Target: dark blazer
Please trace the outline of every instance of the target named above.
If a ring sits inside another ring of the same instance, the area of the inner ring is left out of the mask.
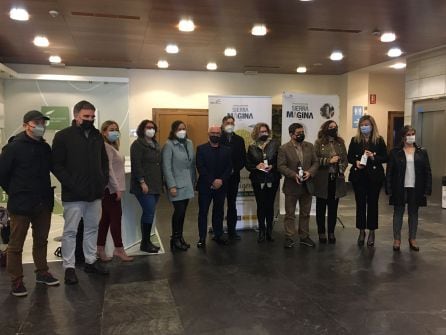
[[[402,147],[398,147],[391,150],[386,171],[386,193],[390,196],[389,201],[390,205],[401,206],[405,204],[404,193],[404,183],[406,168],[406,156]],[[426,206],[427,203],[426,196],[431,195],[432,187],[432,175],[428,155],[426,150],[417,146],[414,153],[415,177],[415,190],[417,205],[420,206]]]
[[[290,140],[288,143],[284,144],[279,148],[278,157],[278,171],[285,176],[282,192],[283,191],[284,194],[297,195],[301,194],[304,186],[309,193],[314,194],[312,177],[316,175],[319,165],[319,163],[312,143],[306,141],[302,142],[303,162],[300,162],[293,142]],[[298,166],[302,166],[303,170],[309,172],[312,176],[303,184],[299,185],[296,181],[296,177],[298,169]]]
[[[53,173],[61,183],[62,187],[62,201],[70,202],[77,201],[93,201],[102,198],[109,178],[109,164],[104,142],[103,138],[99,131],[95,128],[90,129],[88,138],[82,129],[73,121],[71,126],[57,132],[55,135],[52,146]]]
[[[51,147],[43,140],[34,140],[22,132],[13,138],[11,142],[4,147],[0,156],[0,186],[5,190],[8,195],[8,199],[7,208],[10,213],[21,215],[32,215],[34,210],[40,203],[52,211],[54,202],[53,188],[51,186],[50,176],[51,166]]]
[[[250,177],[252,184],[271,183],[277,182],[280,180],[281,176],[277,168],[277,162],[278,150],[280,146],[279,142],[275,140],[271,140],[265,147],[263,151],[258,145],[254,143],[249,146],[247,154],[246,163],[246,167],[250,174],[249,179]],[[268,164],[272,166],[272,169],[267,173],[263,171],[256,169],[256,166],[264,161],[264,153],[267,160],[268,160]]]
[[[363,176],[368,177],[372,182],[381,183],[384,181],[385,177],[384,169],[382,164],[387,161],[387,150],[385,142],[382,137],[379,138],[376,144],[372,143],[366,143],[362,141],[358,143],[355,140],[355,136],[351,140],[348,151],[348,162],[352,164],[349,176],[349,181],[356,182]],[[368,159],[367,166],[363,169],[358,169],[356,166],[356,161],[360,161],[365,149],[375,153],[374,159]]]
[[[131,178],[130,193],[137,195],[142,195],[142,190],[140,181],[144,180],[149,190],[148,194],[162,194],[163,185],[161,159],[161,151],[159,143],[153,139],[152,143],[148,143],[144,138],[137,138],[132,144],[130,149],[131,167]]]
[[[234,133],[232,133],[231,137],[231,141],[229,141],[229,135],[224,132],[223,131],[220,141],[221,144],[227,146],[231,148],[231,155],[233,171],[232,174],[232,178],[234,178],[238,181],[240,181],[240,171],[245,167],[246,161],[246,149],[244,139],[240,136]]]
[[[199,174],[198,183],[198,191],[203,192],[210,191],[212,183],[216,179],[222,179],[224,188],[230,177],[232,172],[232,168],[231,151],[229,147],[221,145],[215,148],[211,146],[210,142],[197,146],[196,161],[196,166]]]

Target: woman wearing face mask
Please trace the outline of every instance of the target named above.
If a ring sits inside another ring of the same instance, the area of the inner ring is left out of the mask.
[[[183,239],[183,228],[185,217],[187,207],[190,199],[194,197],[195,173],[195,161],[193,144],[191,140],[187,138],[187,132],[185,123],[178,120],[172,123],[170,133],[167,141],[162,150],[162,161],[163,173],[168,191],[168,199],[172,202],[174,209],[171,222],[172,224],[172,233],[170,243],[171,251],[177,250],[186,251],[191,246]]]
[[[250,178],[253,188],[256,200],[257,208],[257,215],[259,228],[258,243],[266,241],[274,241],[272,234],[274,214],[274,203],[281,176],[277,169],[277,157],[280,144],[275,140],[271,139],[271,131],[269,127],[266,123],[257,123],[252,132],[251,136],[254,141],[249,147],[247,152],[246,165],[247,170],[250,171]]]
[[[153,121],[147,120],[143,120],[139,125],[137,129],[137,134],[138,138],[133,142],[130,149],[131,165],[131,183],[130,192],[134,194],[138,200],[142,208],[141,225],[141,241],[140,250],[149,253],[157,253],[160,248],[152,243],[150,238],[156,207],[162,188],[161,153],[159,144],[155,138],[157,127]]]
[[[364,115],[359,119],[357,134],[351,140],[348,151],[348,162],[353,165],[350,170],[349,179],[352,183],[355,195],[356,205],[356,227],[360,230],[357,242],[359,246],[363,246],[365,241],[366,229],[370,230],[366,244],[371,247],[375,245],[375,231],[378,227],[378,203],[380,191],[385,178],[384,170],[382,164],[387,161],[387,151],[385,141],[379,134],[374,118],[369,115]]]
[[[105,145],[109,163],[109,181],[106,187],[102,201],[102,215],[99,224],[97,246],[97,253],[102,262],[111,260],[106,256],[105,249],[105,245],[109,227],[114,242],[115,248],[113,255],[119,258],[123,261],[131,261],[134,259],[128,256],[124,250],[121,235],[121,221],[122,213],[121,200],[122,194],[125,190],[125,172],[124,167],[125,163],[125,159],[123,155],[119,153],[119,140],[120,134],[118,124],[114,121],[105,121],[101,127],[101,133],[104,139]]]
[[[393,233],[394,237],[393,250],[399,252],[401,243],[401,231],[403,220],[403,216],[406,202],[408,209],[409,239],[409,248],[414,251],[420,251],[416,243],[416,237],[418,222],[418,207],[427,205],[426,196],[431,195],[432,181],[431,170],[428,155],[425,149],[418,146],[415,142],[415,129],[407,124],[401,131],[401,145],[391,150],[387,166],[386,177],[386,191],[389,196],[390,205],[394,205],[393,223]]]
[[[324,244],[327,243],[327,236],[325,232],[325,218],[326,208],[328,207],[327,223],[328,229],[328,241],[331,245],[336,243],[336,239],[334,234],[337,217],[337,213],[339,198],[346,196],[346,189],[344,177],[344,173],[348,165],[347,152],[344,141],[338,134],[338,127],[335,121],[329,120],[322,124],[318,134],[318,138],[315,143],[315,147],[316,155],[319,161],[319,169],[313,180],[314,188],[314,194],[316,197],[316,218],[319,236],[319,242]]]

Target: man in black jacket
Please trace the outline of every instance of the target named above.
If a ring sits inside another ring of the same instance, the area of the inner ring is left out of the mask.
[[[56,133],[53,143],[53,173],[62,184],[62,199],[64,210],[64,228],[62,242],[62,248],[63,266],[65,270],[65,284],[76,284],[78,280],[75,271],[75,256],[76,234],[81,217],[84,223],[84,231],[83,248],[85,259],[85,273],[108,274],[108,270],[96,260],[96,251],[98,227],[101,215],[101,201],[108,179],[108,160],[102,135],[94,126],[95,112],[95,107],[87,101],[80,101],[73,108],[74,119],[71,126]]]
[[[245,167],[246,159],[246,151],[244,139],[234,132],[235,120],[233,116],[227,114],[222,121],[222,133],[220,143],[231,148],[231,157],[233,170],[226,187],[227,209],[226,219],[227,221],[228,235],[229,239],[236,240],[240,240],[240,236],[236,232],[236,226],[238,218],[237,212],[236,201],[240,180],[240,171]]]
[[[232,165],[230,148],[220,145],[221,130],[220,126],[211,126],[209,129],[209,142],[208,142],[197,147],[196,164],[199,175],[198,182],[198,192],[199,212],[198,217],[199,239],[197,246],[199,249],[205,247],[205,243],[207,230],[207,220],[210,203],[213,201],[212,219],[212,224],[214,236],[213,240],[222,245],[224,245],[228,242],[222,238],[223,230],[224,203],[226,195],[226,186],[232,172]]]
[[[36,269],[36,282],[51,286],[58,285],[59,281],[48,272],[47,257],[47,240],[50,227],[51,217],[54,201],[53,191],[50,180],[51,160],[51,148],[43,138],[46,122],[50,119],[38,111],[34,110],[25,114],[23,120],[24,131],[10,139],[9,143],[4,147],[0,156],[0,185],[8,194],[7,208],[11,218],[11,233],[7,251],[7,268],[12,280],[12,287],[11,294],[15,296],[27,296],[27,291],[23,283],[22,252],[28,229],[31,222],[33,231],[33,257]]]

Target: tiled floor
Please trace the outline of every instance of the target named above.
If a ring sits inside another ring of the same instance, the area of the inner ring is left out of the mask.
[[[445,288],[446,268],[446,210],[442,210],[438,202],[420,210],[420,222],[418,240],[421,249],[419,253],[411,252],[405,239],[400,253],[392,252],[392,208],[386,205],[387,199],[383,194],[380,209],[380,227],[375,248],[356,246],[357,231],[354,227],[355,206],[352,194],[340,202],[340,216],[346,228],[336,227],[337,245],[318,245],[314,248],[297,246],[289,251],[282,248],[283,236],[282,218],[275,228],[276,242],[257,245],[255,232],[249,231],[241,232],[242,240],[227,246],[216,245],[209,238],[206,250],[197,249],[196,200],[192,203],[188,211],[185,238],[193,244],[189,251],[173,254],[169,251],[156,257],[137,257],[133,263],[122,263],[115,260],[109,264],[111,275],[105,278],[85,274],[80,267],[77,271],[80,281],[78,286],[41,287],[33,282],[33,264],[25,265],[25,281],[30,295],[24,299],[9,296],[9,279],[4,269],[0,269],[0,334],[92,334],[276,334],[446,334],[446,292]],[[169,245],[171,205],[163,198],[159,205],[157,226],[164,245]],[[51,271],[62,280],[63,274],[60,263],[50,263]],[[315,221],[311,218],[312,236],[316,239]],[[406,223],[402,234],[407,235]]]

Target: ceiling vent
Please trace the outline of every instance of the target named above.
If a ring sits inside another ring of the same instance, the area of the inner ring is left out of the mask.
[[[138,16],[119,15],[102,13],[84,12],[72,12],[70,13],[74,16],[94,17],[101,18],[118,19],[137,20],[142,19]]]
[[[352,29],[346,29],[328,28],[311,27],[307,29],[310,31],[323,32],[327,32],[346,33],[354,33],[354,34],[362,32],[360,31],[362,30]]]

